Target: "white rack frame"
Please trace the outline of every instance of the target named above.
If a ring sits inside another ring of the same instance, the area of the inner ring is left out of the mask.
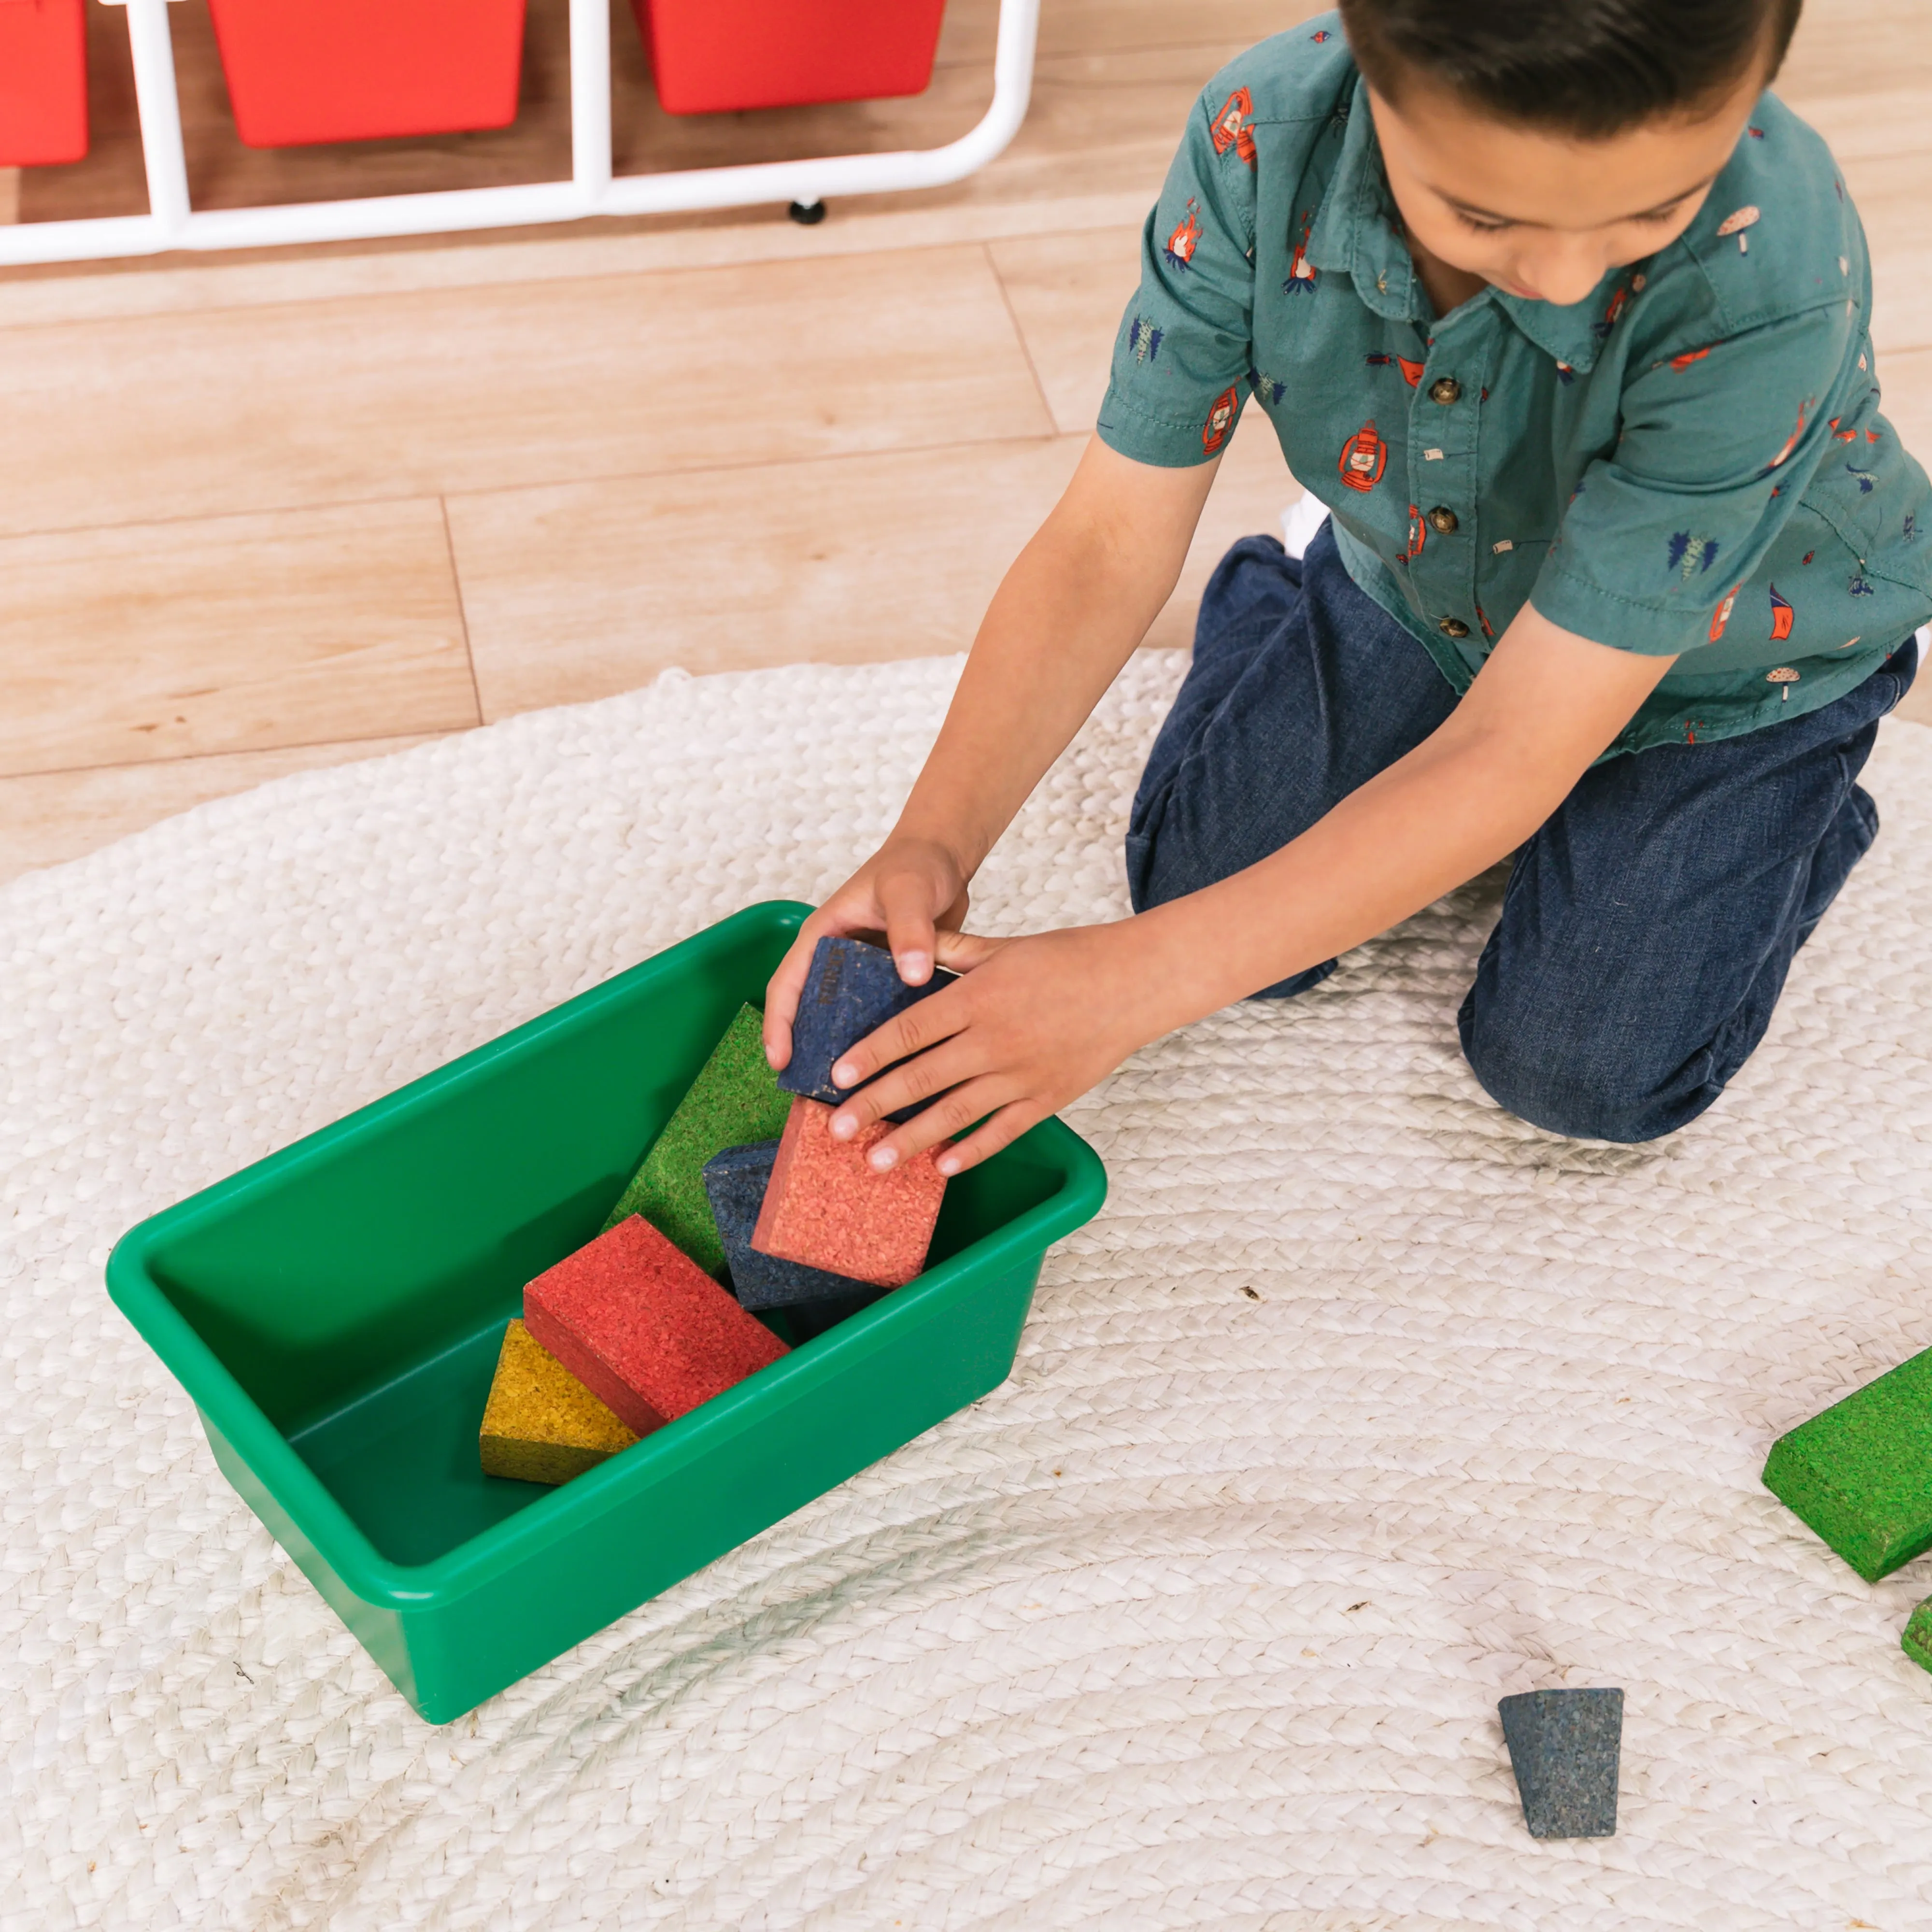
[[[963,138],[938,148],[613,177],[608,0],[570,0],[572,178],[565,182],[196,212],[190,206],[166,0],[125,0],[150,209],[145,215],[0,226],[0,266],[148,255],[170,250],[216,250],[500,228],[604,216],[650,214],[769,203],[814,205],[830,197],[944,186],[972,173],[1003,152],[1019,128],[1030,102],[1040,0],[1000,0],[993,100],[985,117]]]

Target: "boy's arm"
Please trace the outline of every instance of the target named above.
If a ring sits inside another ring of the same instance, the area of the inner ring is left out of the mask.
[[[825,934],[884,933],[905,982],[921,985],[931,977],[938,925],[959,926],[971,877],[1043,774],[1074,736],[1174,591],[1219,460],[1180,470],[1154,467],[1120,456],[1095,437],[1059,504],[1006,574],[980,629],[940,734],[894,830],[881,848],[808,920],[769,985],[764,1040],[776,1066],[789,1060],[791,1024],[814,946]]]
[[[1364,942],[1508,855],[1537,830],[1636,710],[1675,661],[1601,646],[1559,628],[1526,605],[1449,719],[1422,745],[1348,796],[1310,830],[1264,860],[1206,890],[1119,922],[1003,941],[950,937],[940,941],[940,963],[969,970],[960,982],[920,1003],[853,1049],[836,1073],[841,1085],[856,1085],[879,1068],[918,1054],[843,1104],[836,1130],[850,1131],[931,1094],[956,1090],[882,1142],[873,1160],[886,1165],[984,1123],[940,1161],[946,1172],[976,1163],[1082,1093],[1133,1051],[1165,1033]]]

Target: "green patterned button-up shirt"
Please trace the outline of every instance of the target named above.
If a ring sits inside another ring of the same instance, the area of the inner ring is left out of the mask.
[[[1204,94],[1145,232],[1142,284],[1124,319],[1099,433],[1128,458],[1171,467],[1218,455],[1250,397],[1269,415],[1293,473],[1330,509],[1340,554],[1357,583],[1422,641],[1459,691],[1526,601],[1551,622],[1604,645],[1679,658],[1612,749],[1736,735],[1822,705],[1856,686],[1932,614],[1932,485],[1883,416],[1870,332],[1870,271],[1863,230],[1823,141],[1768,93],[1695,223],[1669,248],[1609,275],[1586,302],[1560,308],[1488,290],[1438,319],[1412,265],[1385,182],[1368,100],[1334,15],[1268,40],[1235,62]]]

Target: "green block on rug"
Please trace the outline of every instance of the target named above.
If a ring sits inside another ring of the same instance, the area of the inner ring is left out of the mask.
[[[1915,1610],[1901,1636],[1901,1647],[1907,1656],[1922,1669],[1932,1672],[1932,1598],[1922,1601]]]
[[[1762,1478],[1766,1486],[1868,1581],[1876,1581],[1932,1546],[1932,1349],[1906,1361],[1783,1436],[1773,1445]],[[1922,1628],[1916,1615],[1912,1625],[1932,1637],[1932,1618]]]
[[[776,1138],[784,1130],[792,1096],[780,1090],[763,1049],[761,1014],[748,1004],[741,1007],[604,1224],[606,1232],[632,1214],[640,1214],[711,1275],[722,1277],[727,1258],[701,1176],[705,1164],[719,1152],[751,1142]]]

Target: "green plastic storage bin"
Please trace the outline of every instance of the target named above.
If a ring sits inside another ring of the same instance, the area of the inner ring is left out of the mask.
[[[777,902],[752,907],[135,1228],[116,1246],[106,1270],[112,1297],[194,1398],[223,1472],[422,1716],[448,1721],[994,1388],[1010,1372],[1046,1249],[1098,1210],[1106,1184],[1098,1156],[1064,1124],[1050,1120],[949,1187],[928,1270],[910,1284],[570,1484],[554,1490],[482,1474],[476,1436],[502,1331],[529,1280],[596,1235],[616,1196],[741,1002],[754,1001],[808,908]]]

